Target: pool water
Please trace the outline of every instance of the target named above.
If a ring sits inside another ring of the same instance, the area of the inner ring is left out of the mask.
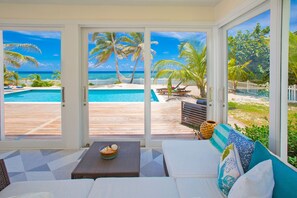
[[[94,90],[90,89],[89,92],[89,102],[144,102],[144,90],[140,89],[129,89],[122,90],[124,89],[116,90]],[[21,91],[21,92],[5,94],[5,102],[61,102],[61,90],[29,90],[27,91]],[[153,90],[151,90],[151,102],[158,102],[158,98]],[[67,98],[66,99],[67,102]]]

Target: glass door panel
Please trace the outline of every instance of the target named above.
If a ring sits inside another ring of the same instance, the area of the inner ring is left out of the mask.
[[[6,139],[18,140],[27,139],[32,139],[49,138],[54,139],[61,138],[61,32],[55,31],[19,31],[3,30],[4,65],[4,130]]]
[[[253,139],[261,140],[264,145],[268,146],[269,125],[269,101],[270,57],[270,40],[269,36],[270,32],[270,10],[263,13],[228,30],[228,81],[228,123]]]
[[[90,138],[101,136],[132,137],[143,136],[144,132],[144,64],[143,60],[144,48],[144,34],[141,32],[88,32],[88,85],[89,127],[88,129]]]
[[[204,32],[151,32],[151,51],[153,59],[151,68],[152,86],[152,97],[156,97],[157,101],[152,101],[151,106],[151,132],[153,137],[159,137],[163,136],[170,137],[194,137],[194,133],[193,129],[199,128],[201,122],[205,121],[207,116],[206,106],[207,102],[207,48],[206,50],[207,34]],[[199,120],[196,116],[203,118]]]

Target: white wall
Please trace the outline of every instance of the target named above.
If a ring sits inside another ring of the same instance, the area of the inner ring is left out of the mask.
[[[135,21],[182,21],[205,22],[210,22],[214,21],[214,7],[183,6],[112,6],[106,5],[102,6],[98,5],[87,6],[81,5],[44,5],[22,4],[0,4],[0,19],[27,19],[50,20],[100,20]]]
[[[216,21],[219,21],[226,17],[231,13],[237,8],[241,6],[243,3],[247,1],[248,0],[222,0],[220,3],[215,6],[214,11],[214,17]]]

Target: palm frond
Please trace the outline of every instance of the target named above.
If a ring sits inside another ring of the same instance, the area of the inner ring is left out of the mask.
[[[34,52],[42,54],[40,53],[42,53],[40,49],[35,45],[27,43],[10,43],[8,44],[4,44],[4,50],[8,50],[19,49],[26,51]]]

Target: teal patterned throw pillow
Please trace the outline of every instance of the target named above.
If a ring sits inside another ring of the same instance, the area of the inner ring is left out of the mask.
[[[236,146],[234,144],[230,144],[230,145],[226,147],[222,154],[219,166],[218,179],[218,186],[224,195],[228,196],[228,194],[231,188],[236,181],[240,176],[244,174],[239,156]]]

